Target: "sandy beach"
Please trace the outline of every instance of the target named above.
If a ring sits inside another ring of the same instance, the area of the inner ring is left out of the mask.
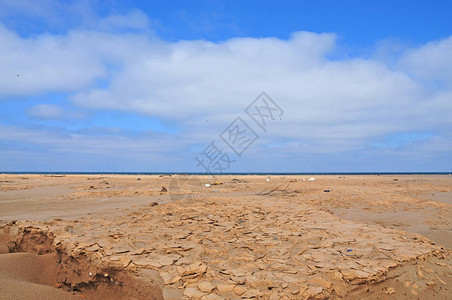
[[[272,176],[244,175],[204,176],[178,175],[20,175],[0,174],[0,299],[100,299],[311,299],[452,299],[452,175],[322,175]]]

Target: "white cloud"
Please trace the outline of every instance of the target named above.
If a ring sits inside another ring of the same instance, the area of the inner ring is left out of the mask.
[[[63,109],[59,106],[50,104],[41,104],[33,106],[28,109],[27,108],[27,113],[31,116],[36,118],[49,119],[59,119],[63,118],[65,113]]]
[[[409,49],[403,56],[400,61],[400,66],[405,70],[418,78],[426,80],[432,80],[445,81],[449,84],[452,83],[452,35],[450,37],[435,41],[430,42],[416,49]]]
[[[181,139],[174,135],[155,133],[149,133],[131,137],[114,133],[108,134],[92,134],[68,132],[49,127],[37,127],[31,128],[15,126],[0,125],[0,162],[3,170],[41,170],[107,171],[168,170],[179,171],[183,161],[187,162],[190,168],[193,157],[188,151],[181,154]]]
[[[294,153],[299,150],[316,152],[349,151],[365,148],[369,139],[394,132],[417,130],[443,130],[451,126],[452,101],[450,89],[443,87],[432,87],[426,80],[450,81],[451,58],[447,55],[450,51],[452,37],[429,43],[419,48],[403,51],[396,67],[390,67],[382,60],[352,58],[329,60],[329,54],[335,54],[336,35],[296,32],[287,40],[272,38],[235,38],[216,43],[205,41],[165,42],[142,32],[114,32],[119,28],[145,29],[150,25],[146,17],[137,11],[125,16],[111,16],[99,21],[101,30],[74,30],[62,35],[41,35],[29,38],[22,38],[4,27],[0,27],[0,97],[15,96],[61,91],[73,92],[71,99],[78,106],[89,109],[126,111],[176,122],[182,126],[180,142],[186,144],[207,142],[222,131],[262,91],[266,91],[285,111],[283,121],[272,124],[272,128],[265,136],[266,141],[285,140]],[[108,80],[108,87],[96,87],[97,79]],[[34,113],[45,114],[39,105]]]
[[[36,94],[49,92],[68,91],[77,91],[93,84],[95,79],[106,75],[106,69],[100,57],[89,52],[89,46],[80,42],[80,34],[70,34],[64,37],[47,34],[25,39],[10,31],[0,24],[0,97]]]
[[[27,107],[26,111],[29,116],[33,118],[45,120],[51,120],[76,119],[80,119],[84,117],[81,112],[73,111],[66,111],[60,106],[52,104],[39,104],[28,108]]]
[[[88,108],[125,110],[198,126],[208,119],[212,127],[206,137],[225,126],[239,114],[263,89],[285,109],[284,121],[275,126],[273,132],[276,136],[294,139],[306,138],[315,140],[334,139],[349,140],[348,146],[357,145],[356,141],[393,132],[424,129],[438,126],[438,121],[450,119],[446,109],[452,105],[442,100],[440,109],[436,99],[442,91],[432,91],[407,73],[389,68],[382,62],[360,59],[328,60],[327,54],[334,51],[335,36],[331,34],[317,34],[301,32],[295,34],[288,40],[269,38],[254,39],[250,38],[233,39],[218,43],[202,41],[184,41],[172,43],[145,39],[137,50],[124,47],[123,68],[112,76],[111,85],[105,89],[93,89],[87,92],[82,92],[73,97],[74,103]]]

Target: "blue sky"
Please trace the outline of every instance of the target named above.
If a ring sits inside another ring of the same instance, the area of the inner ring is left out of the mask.
[[[451,171],[452,167],[452,55],[452,23],[449,16],[452,6],[450,1],[284,1],[276,3],[271,1],[91,1],[0,1],[0,171],[204,171],[195,160],[212,141],[234,160],[226,172],[332,172]],[[239,115],[260,137],[239,157],[218,137]],[[264,90],[284,111],[282,117],[269,123],[266,131],[262,131],[243,111]]]

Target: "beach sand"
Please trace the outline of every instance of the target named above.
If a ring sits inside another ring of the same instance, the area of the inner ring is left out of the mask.
[[[102,299],[237,299],[241,298],[280,299],[330,298],[335,299],[452,299],[452,175],[368,175],[276,176],[232,175],[223,176],[95,175],[16,175],[0,174],[0,299]]]

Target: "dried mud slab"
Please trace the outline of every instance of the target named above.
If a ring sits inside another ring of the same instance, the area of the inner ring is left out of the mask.
[[[390,270],[418,261],[432,258],[445,261],[441,267],[450,273],[450,261],[446,250],[422,236],[398,230],[344,220],[318,207],[281,199],[276,203],[257,196],[244,199],[211,198],[181,201],[152,207],[145,207],[122,216],[82,219],[74,222],[64,221],[41,223],[18,223],[21,232],[34,231],[51,232],[54,237],[52,244],[44,246],[64,249],[68,257],[88,257],[96,265],[118,270],[124,269],[143,277],[143,270],[150,270],[159,275],[164,285],[164,293],[180,295],[190,299],[231,298],[250,298],[277,299],[284,297],[291,299],[308,298],[346,297],[356,289],[387,280]],[[433,277],[430,284],[443,285],[440,280]],[[386,294],[391,295],[390,288]]]

